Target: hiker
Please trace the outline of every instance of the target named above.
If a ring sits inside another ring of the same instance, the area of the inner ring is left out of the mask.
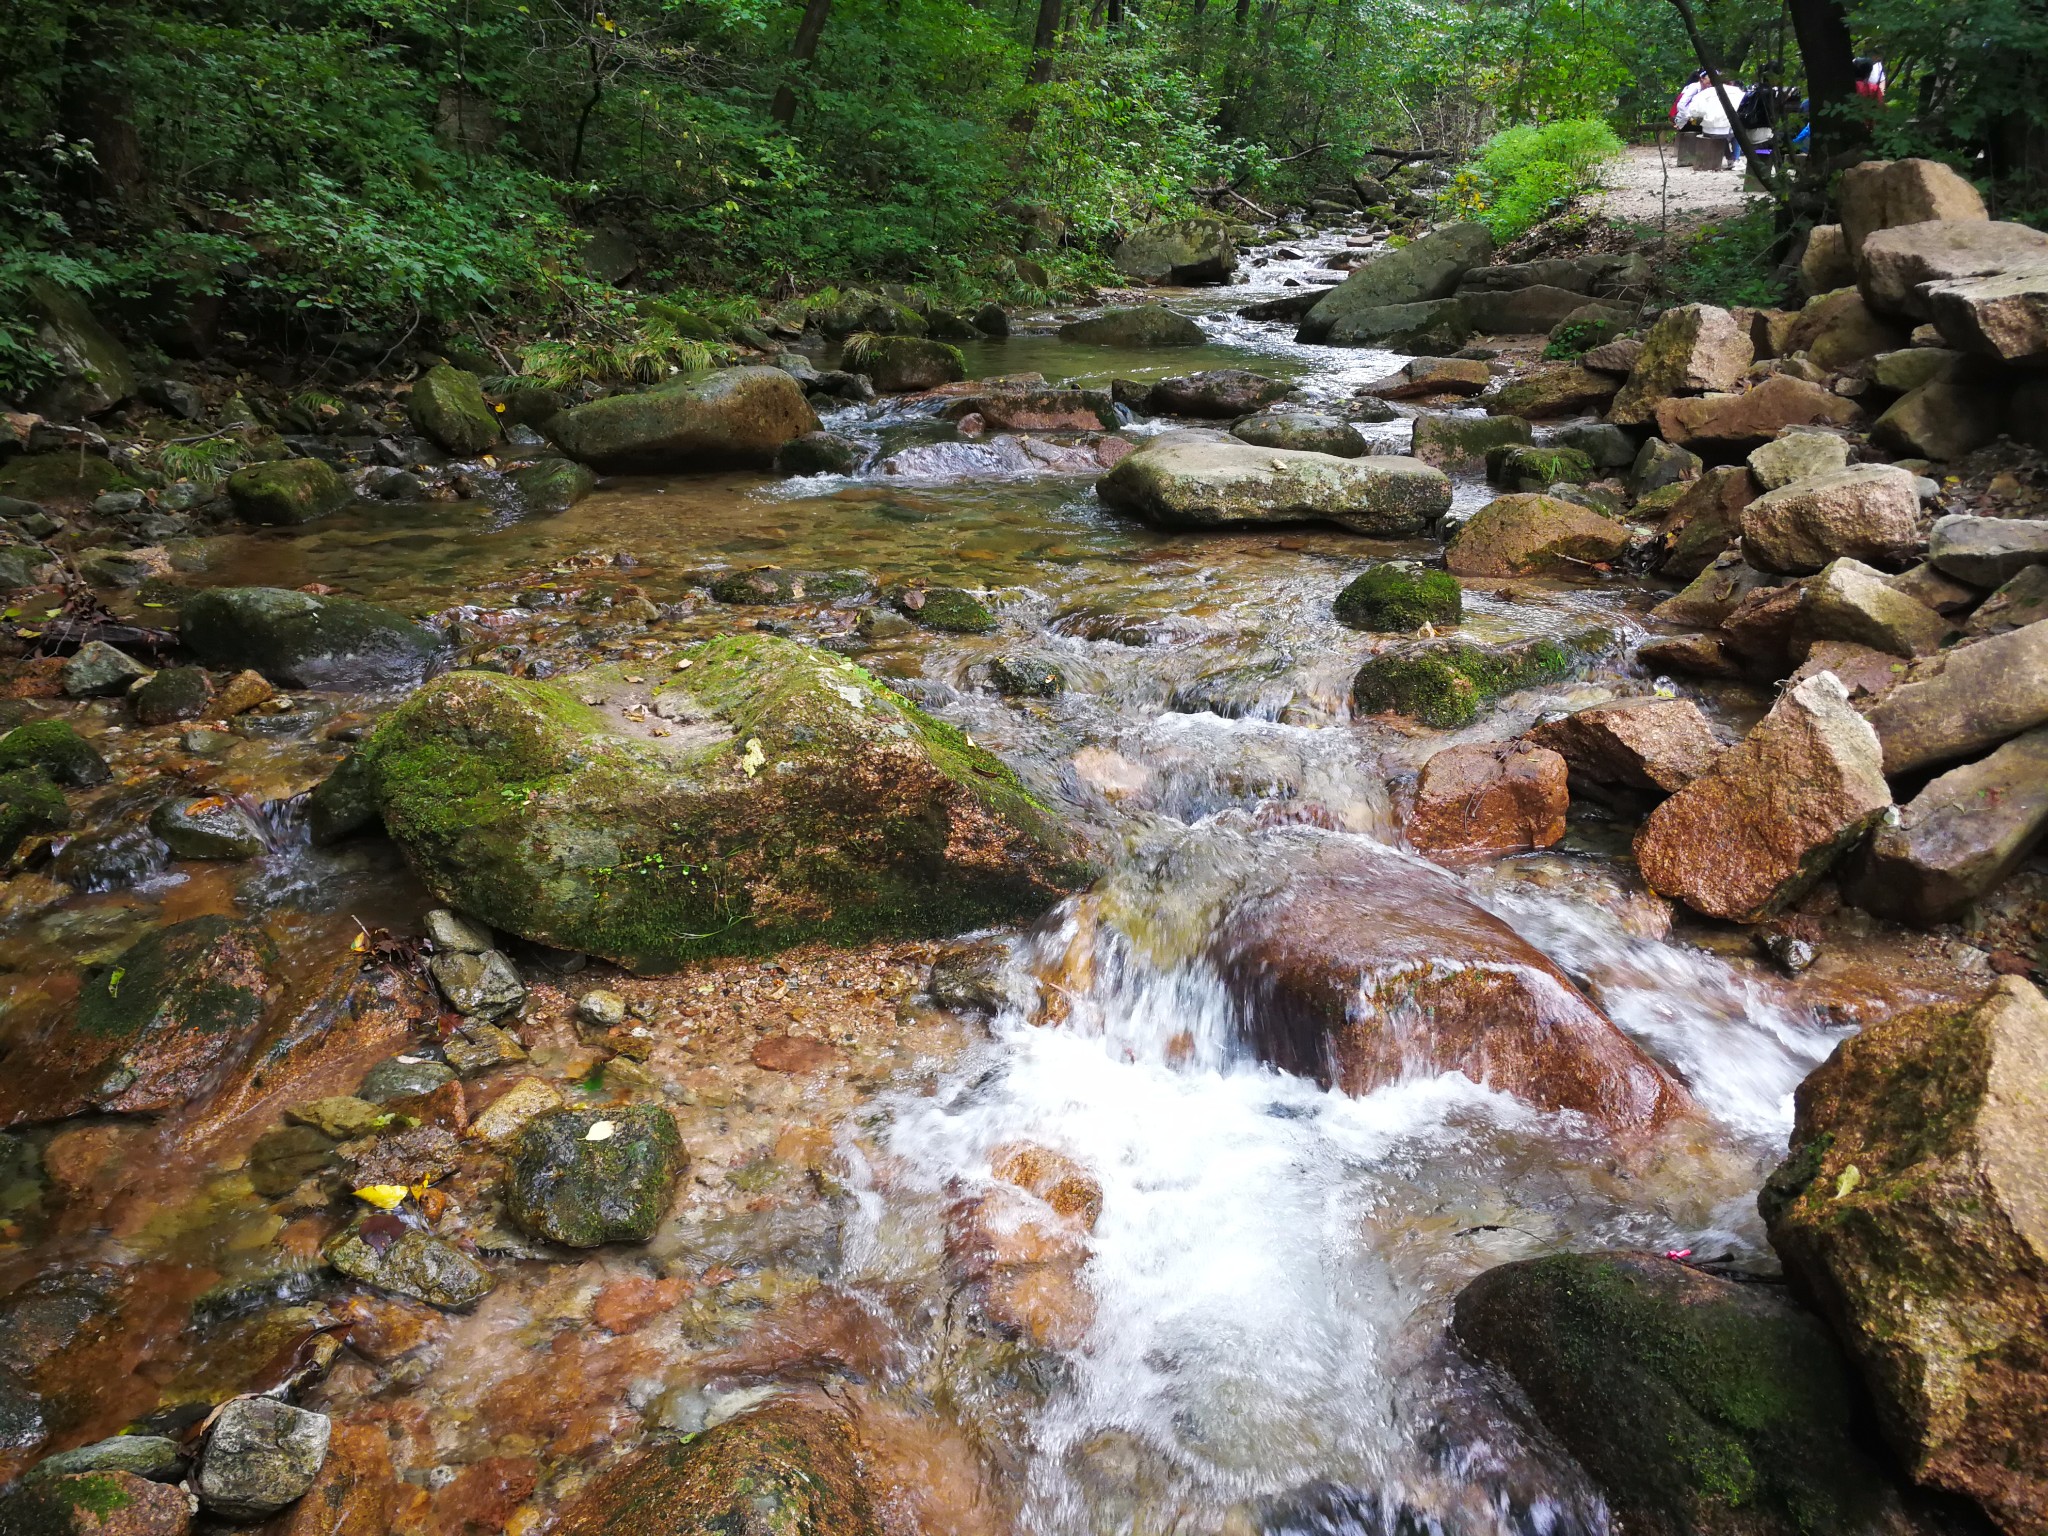
[[[1880,103],[1884,100],[1886,81],[1884,67],[1881,61],[1871,57],[1858,57],[1853,61],[1855,93],[1860,97],[1871,98]]]
[[[1708,86],[1709,72],[1702,67],[1685,84],[1678,95],[1671,110],[1671,119],[1674,124],[1682,128],[1686,122],[1690,106],[1701,91]]]
[[[1723,80],[1719,90],[1707,82],[1692,98],[1680,123],[1681,129],[1688,127],[1710,139],[1718,140],[1723,150],[1723,168],[1740,158],[1735,143],[1734,128],[1722,98],[1732,105],[1743,98],[1744,88],[1735,80]]]

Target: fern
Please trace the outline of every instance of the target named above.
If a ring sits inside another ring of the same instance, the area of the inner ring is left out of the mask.
[[[241,465],[244,446],[234,435],[219,435],[184,441],[164,442],[157,451],[157,467],[167,477],[174,480],[184,479],[206,487],[217,485]]]
[[[524,349],[522,373],[545,388],[562,389],[585,383],[612,385],[655,382],[674,373],[690,377],[708,371],[730,354],[724,347],[679,335],[672,325],[656,316],[634,325],[625,325],[595,333],[543,339]]]

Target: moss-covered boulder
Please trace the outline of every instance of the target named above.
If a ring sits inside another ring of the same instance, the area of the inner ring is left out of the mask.
[[[899,613],[921,627],[942,632],[980,634],[994,631],[998,622],[994,612],[980,599],[963,589],[949,586],[898,588],[889,595],[890,604]]]
[[[797,380],[778,367],[740,367],[719,370],[700,378],[678,378],[642,392],[617,395],[564,410],[546,422],[546,431],[563,453],[602,472],[690,471],[732,467],[769,468],[782,444],[821,427]]]
[[[1336,329],[1366,311],[1392,306],[1409,306],[1449,298],[1467,271],[1485,264],[1493,252],[1492,236],[1483,224],[1468,222],[1445,226],[1397,248],[1377,254],[1349,274],[1342,283],[1319,297],[1304,319],[1295,339],[1309,344],[1325,341]]]
[[[219,916],[203,916],[150,932],[117,957],[82,970],[75,1009],[47,1025],[9,1054],[7,1074],[0,1075],[0,1125],[58,1119],[89,1110],[105,1113],[152,1113],[193,1100],[212,1088],[258,1030],[273,992],[274,951],[260,931]]]
[[[1119,244],[1111,260],[1122,275],[1150,284],[1196,285],[1226,283],[1237,266],[1237,250],[1229,225],[1218,218],[1198,217],[1160,223],[1137,230]]]
[[[1597,649],[1606,636],[1598,631],[1568,641],[1544,637],[1489,646],[1457,639],[1426,640],[1392,648],[1367,660],[1353,679],[1353,707],[1363,714],[1390,712],[1406,715],[1424,724],[1447,729],[1469,724],[1492,699],[1516,690],[1569,677],[1585,654]]]
[[[85,503],[105,493],[132,488],[132,481],[108,459],[91,453],[54,452],[22,455],[0,463],[0,495],[33,503]]]
[[[989,662],[989,682],[994,692],[1006,698],[1054,698],[1064,691],[1067,682],[1063,671],[1057,664],[1036,657],[1020,656],[997,656]]]
[[[852,1418],[838,1408],[805,1397],[780,1396],[689,1440],[649,1445],[604,1470],[572,1501],[554,1529],[554,1536],[830,1536],[880,1536],[881,1529],[862,1478]]]
[[[513,470],[509,476],[526,511],[532,514],[554,514],[566,511],[590,494],[596,488],[597,476],[588,466],[564,458],[549,458]]]
[[[1476,473],[1485,467],[1489,454],[1499,447],[1530,444],[1533,434],[1530,422],[1518,416],[1506,415],[1479,418],[1462,416],[1425,415],[1415,418],[1410,453],[1415,458],[1447,472]]]
[[[131,695],[131,707],[138,723],[147,726],[163,725],[181,720],[196,719],[204,715],[213,696],[213,688],[205,670],[195,667],[170,667],[159,670]]]
[[[332,466],[318,459],[303,458],[245,465],[229,477],[225,485],[231,504],[242,521],[262,526],[290,526],[304,523],[335,511],[350,500],[349,488]]]
[[[861,332],[918,337],[927,335],[929,328],[923,317],[913,308],[886,296],[860,290],[850,290],[813,309],[810,317],[827,336],[842,337]]]
[[[98,1470],[36,1477],[0,1495],[0,1530],[11,1536],[186,1536],[191,1524],[185,1493],[178,1487],[122,1470]]]
[[[1649,1253],[1558,1254],[1499,1266],[1466,1285],[1453,1307],[1453,1334],[1465,1352],[1511,1376],[1541,1424],[1574,1456],[1606,1498],[1620,1528],[1644,1536],[1856,1536],[1912,1529],[1890,1477],[1861,1445],[1857,1385],[1825,1327],[1767,1286],[1725,1280]]]
[[[1489,412],[1519,416],[1531,420],[1545,420],[1603,410],[1621,386],[1617,377],[1569,363],[1533,368],[1508,383],[1484,402]]]
[[[552,1110],[533,1117],[520,1132],[506,1176],[507,1210],[521,1229],[538,1239],[586,1249],[610,1242],[643,1242],[653,1237],[670,1206],[689,1161],[672,1116],[658,1105],[635,1105],[622,1108]]]
[[[1456,579],[1445,571],[1429,569],[1410,562],[1388,562],[1371,567],[1347,584],[1336,596],[1333,613],[1339,622],[1358,630],[1384,632],[1411,632],[1423,625],[1457,625],[1462,619],[1462,589]]]
[[[1582,484],[1595,478],[1596,470],[1588,454],[1568,447],[1509,444],[1489,450],[1486,460],[1488,478],[1495,485],[1509,492],[1541,492],[1558,483]]]
[[[432,368],[415,383],[408,400],[408,413],[416,429],[441,447],[459,456],[470,457],[483,453],[499,440],[499,415],[484,397],[480,380],[473,374],[446,363]]]
[[[414,1298],[445,1310],[469,1309],[490,1292],[496,1282],[489,1269],[472,1254],[440,1238],[419,1230],[404,1230],[395,1234],[375,1228],[365,1232],[365,1225],[378,1219],[372,1215],[339,1233],[325,1246],[322,1256],[330,1266],[343,1275],[387,1293]]]
[[[1768,1181],[1758,1204],[1788,1273],[1835,1327],[1875,1394],[1884,1434],[1917,1479],[1976,1499],[2010,1534],[2048,1529],[2048,1174],[2048,1000],[2026,980],[2008,977],[1975,1007],[1935,1006],[1902,1011],[1847,1040],[1799,1087],[1789,1156]]]
[[[277,587],[209,588],[188,598],[180,609],[180,640],[204,665],[223,670],[254,669],[274,683],[299,688],[378,689],[415,685],[446,660],[449,647],[440,636],[384,606],[347,598],[318,596]]]
[[[1363,457],[1368,451],[1368,443],[1352,424],[1340,417],[1321,413],[1262,411],[1234,424],[1230,430],[1233,437],[1256,446],[1320,453],[1347,458]]]
[[[63,794],[42,768],[33,766],[0,773],[0,856],[11,857],[25,838],[41,833],[58,831],[70,825],[70,811]]]
[[[41,720],[20,725],[0,737],[0,774],[31,767],[41,768],[54,782],[83,788],[108,781],[112,772],[102,755],[65,720]]]
[[[785,569],[769,566],[727,573],[713,580],[709,589],[715,601],[737,605],[774,605],[799,602],[828,602],[872,592],[875,583],[867,573],[856,570],[825,571]]]
[[[1450,507],[1451,487],[1443,473],[1412,458],[1388,455],[1353,458],[1269,448],[1201,433],[1173,433],[1154,438],[1122,459],[1096,486],[1105,504],[1163,527],[1189,528],[1310,521],[1329,521],[1359,534],[1404,538],[1424,531]]]
[[[878,392],[923,391],[966,378],[965,358],[958,348],[946,342],[927,338],[859,333],[848,338],[841,358],[844,369],[867,375]]]
[[[127,350],[101,325],[78,293],[41,278],[27,284],[28,309],[35,319],[34,343],[54,366],[48,378],[39,384],[26,401],[31,409],[58,418],[98,415],[134,395],[138,380]]]
[[[1195,321],[1157,304],[1134,308],[1110,310],[1100,315],[1062,325],[1060,339],[1090,345],[1131,348],[1181,347],[1206,344],[1207,336]]]
[[[1593,565],[1613,561],[1628,547],[1629,526],[1586,506],[1541,494],[1511,494],[1496,498],[1460,527],[1445,548],[1446,567],[1455,575],[1473,577],[1506,577],[1581,573]]]
[[[543,684],[470,671],[443,677],[390,713],[361,750],[389,831],[432,891],[453,908],[530,939],[603,956],[641,971],[666,970],[708,953],[772,951],[811,938],[851,941],[882,934],[943,933],[1037,914],[1091,873],[1064,826],[1001,762],[837,656],[759,633],[717,639],[658,662],[596,669]]]

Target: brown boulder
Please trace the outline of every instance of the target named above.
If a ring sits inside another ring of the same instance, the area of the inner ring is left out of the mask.
[[[1569,364],[1533,368],[1511,381],[1483,402],[1490,414],[1518,416],[1532,421],[1600,411],[1615,397],[1621,383],[1612,375]]]
[[[2029,265],[1992,275],[1930,284],[1922,291],[1944,338],[1962,348],[2011,362],[2037,362],[2048,355],[2048,254]]]
[[[1744,922],[1762,921],[1802,895],[1891,804],[1875,733],[1851,707],[1841,682],[1824,673],[1787,690],[1741,743],[1653,812],[1635,839],[1636,860],[1652,889],[1710,916]]]
[[[1639,338],[1623,337],[1602,344],[1587,351],[1579,359],[1580,366],[1588,370],[1625,376],[1633,371],[1642,356],[1643,344]]]
[[[1784,574],[1809,574],[1844,556],[1873,564],[1899,567],[1922,546],[1919,493],[1909,471],[1886,465],[1859,465],[1797,482],[1761,496],[1743,508],[1741,526],[1743,556],[1754,568]]]
[[[1643,425],[1655,418],[1658,404],[1669,397],[1734,389],[1754,359],[1752,341],[1729,311],[1708,305],[1691,304],[1667,310],[1644,335],[1642,351],[1625,385],[1614,399],[1607,420],[1622,425]]]
[[[1750,591],[1774,585],[1777,579],[1748,566],[1735,551],[1719,556],[1683,589],[1652,609],[1651,618],[1667,623],[1711,628],[1720,625]]]
[[[1502,577],[1568,573],[1617,558],[1627,548],[1629,532],[1626,524],[1583,506],[1539,494],[1513,494],[1496,498],[1457,530],[1445,549],[1445,567],[1456,576]]]
[[[1802,650],[1801,641],[1834,640],[1866,646],[1904,658],[1934,653],[1955,633],[1951,625],[1932,610],[1889,585],[1883,573],[1846,557],[1832,562],[1804,588],[1804,596],[1795,629],[1794,652]]]
[[[1858,405],[1813,383],[1778,373],[1740,394],[1717,394],[1698,398],[1666,399],[1654,411],[1659,433],[1665,440],[1712,458],[1738,458],[1789,428],[1814,425],[1855,426],[1862,418]]]
[[[969,414],[980,415],[986,430],[1016,432],[1097,431],[1118,424],[1110,396],[1107,391],[1006,384],[994,388],[985,380],[977,393],[954,401],[943,412],[947,419],[958,421]]]
[[[394,1527],[399,1492],[388,1438],[381,1426],[336,1420],[331,1425],[327,1454],[309,1491],[290,1509],[283,1522],[281,1536],[386,1536]]]
[[[1536,726],[1522,739],[1560,754],[1568,767],[1571,791],[1598,799],[1675,793],[1709,770],[1725,749],[1696,705],[1685,699],[1640,698],[1593,706]]]
[[[156,1482],[126,1471],[98,1471],[38,1479],[9,1497],[0,1496],[0,1530],[18,1536],[186,1536],[192,1523],[184,1491],[170,1484]]]
[[[1750,470],[1741,465],[1713,468],[1691,483],[1668,511],[1661,528],[1662,551],[1657,567],[1659,575],[1687,581],[1701,574],[1736,543],[1742,532],[1742,510],[1758,497],[1759,490]]]
[[[1797,584],[1756,589],[1744,595],[1721,623],[1720,634],[1734,656],[1739,657],[1746,670],[1764,678],[1781,678],[1791,665],[1795,626],[1804,601],[1803,586]]]
[[[1526,742],[1456,745],[1434,754],[1422,768],[1416,802],[1405,831],[1415,849],[1438,861],[1485,857],[1551,846],[1563,837],[1569,800],[1565,759],[1554,751]]]
[[[1947,650],[1913,665],[1899,685],[1870,708],[1869,719],[1882,745],[1885,773],[1896,774],[1972,755],[2048,721],[2048,620]]]
[[[1801,282],[1809,296],[1826,293],[1854,282],[1856,275],[1854,262],[1849,253],[1841,225],[1816,225],[1810,233],[1800,261]]]
[[[1876,315],[1855,288],[1845,288],[1813,298],[1804,306],[1786,336],[1786,352],[1805,352],[1814,364],[1829,371],[1847,370],[1907,344],[1908,331]]]
[[[1759,1205],[1788,1274],[1828,1318],[1872,1389],[1884,1434],[1916,1480],[1974,1498],[2013,1536],[2048,1530],[2048,1131],[2048,1001],[2027,981],[2006,976],[1976,1007],[1931,1006],[1897,1014],[1846,1040],[1798,1089],[1790,1155],[1766,1184]]]
[[[1871,441],[1899,455],[1946,462],[1959,459],[1993,441],[1999,434],[2003,402],[1993,390],[1959,377],[1937,378],[1912,390],[1891,405],[1872,426]]]
[[[1493,375],[1487,362],[1473,359],[1447,358],[1416,358],[1392,375],[1360,387],[1357,394],[1387,400],[1404,400],[1447,395],[1468,396],[1483,392],[1492,383]]]
[[[1988,216],[1982,198],[1967,181],[1943,164],[1923,159],[1865,162],[1843,171],[1836,191],[1845,246],[1851,259],[1860,258],[1869,237],[1878,231],[1937,220],[1984,220]]]
[[[1889,229],[1873,236],[1866,244],[1858,263],[1860,291],[1873,310],[1923,320],[1935,318],[1933,306],[1922,285],[1985,277],[2048,260],[2048,235],[2021,224],[1987,221],[1981,218],[1968,221],[1942,220]]]
[[[1695,634],[1654,639],[1643,643],[1637,650],[1638,662],[1651,672],[1668,671],[1683,675],[1714,678],[1734,678],[1742,676],[1746,670],[1742,658],[1723,637],[1709,634]]]
[[[1457,1072],[1546,1110],[1573,1110],[1611,1134],[1654,1130],[1691,1109],[1687,1092],[1598,1011],[1548,958],[1467,897],[1448,875],[1357,839],[1309,838],[1267,891],[1239,901],[1219,928],[1213,956],[1249,1019],[1247,1042],[1258,1059],[1356,1096],[1418,1072]]]

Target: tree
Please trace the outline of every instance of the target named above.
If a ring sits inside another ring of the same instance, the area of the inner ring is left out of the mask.
[[[807,0],[791,51],[789,68],[791,72],[799,71],[810,64],[816,54],[831,8],[832,0]],[[789,79],[785,78],[778,87],[771,106],[771,118],[786,128],[795,121],[796,95]]]

